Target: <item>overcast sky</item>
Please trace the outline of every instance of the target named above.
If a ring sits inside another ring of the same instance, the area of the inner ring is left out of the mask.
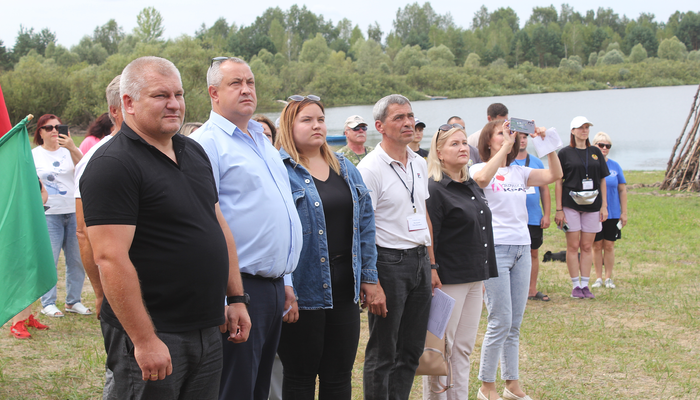
[[[20,25],[38,31],[46,27],[57,34],[58,43],[68,47],[77,44],[83,36],[92,34],[94,28],[114,19],[128,34],[136,25],[136,16],[145,7],[154,6],[164,18],[165,38],[175,38],[183,34],[192,35],[203,23],[210,27],[219,17],[223,17],[230,23],[235,22],[238,26],[249,25],[269,7],[279,7],[286,11],[292,4],[306,5],[309,10],[335,23],[343,18],[347,18],[360,27],[365,34],[368,25],[377,21],[385,35],[392,29],[392,23],[398,9],[411,3],[399,0],[353,0],[349,2],[341,0],[308,0],[304,1],[270,0],[243,1],[197,0],[45,0],[3,0],[0,10],[0,38],[7,48],[13,48]],[[637,0],[568,0],[569,4],[577,11],[583,14],[590,9],[596,10],[600,7],[611,8],[620,16],[624,15],[635,20],[641,12],[654,13],[658,22],[665,22],[674,11],[700,11],[700,6],[696,0],[679,0],[644,2]],[[485,3],[491,12],[501,7],[512,7],[519,17],[522,27],[530,15],[533,7],[553,4],[559,12],[562,3],[552,3],[545,0],[525,0],[515,1],[493,0],[488,2],[444,0],[436,0],[429,3],[438,14],[451,13],[457,25],[468,29],[475,12]]]

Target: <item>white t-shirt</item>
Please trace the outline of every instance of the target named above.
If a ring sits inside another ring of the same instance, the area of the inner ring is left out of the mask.
[[[530,245],[531,241],[527,227],[528,217],[526,202],[527,182],[532,168],[516,165],[500,168],[487,186],[483,190],[492,213],[492,222],[494,237],[494,245]],[[486,163],[473,164],[468,173],[473,177],[475,173],[483,169]]]
[[[74,198],[81,198],[80,190],[79,185],[80,180],[87,164],[90,160],[95,151],[110,140],[114,136],[108,135],[101,140],[90,148],[89,150],[78,163],[75,167],[75,189]]]
[[[468,144],[478,149],[478,144],[481,133],[481,129],[468,136],[467,140]]]
[[[48,201],[45,205],[50,207],[46,212],[47,215],[67,214],[75,213],[74,185],[74,165],[69,150],[62,147],[55,151],[49,151],[40,146],[36,146],[32,151],[32,153],[37,173],[49,195]]]
[[[380,143],[374,150],[364,157],[357,167],[361,174],[370,194],[375,212],[376,236],[376,244],[382,247],[394,249],[409,249],[422,245],[429,246],[431,242],[430,232],[427,228],[426,200],[429,196],[427,166],[425,160],[407,147],[407,166],[393,159],[385,152]],[[409,230],[409,218],[418,218],[419,215],[426,219],[425,229]],[[413,206],[410,193],[413,187]]]

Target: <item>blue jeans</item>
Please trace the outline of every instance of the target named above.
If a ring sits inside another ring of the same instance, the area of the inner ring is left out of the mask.
[[[520,328],[526,305],[529,286],[531,266],[530,245],[496,245],[495,250],[499,276],[484,281],[485,291],[484,299],[488,313],[488,323],[482,347],[480,364],[479,379],[484,382],[495,382],[499,358],[501,363],[501,377],[505,380],[518,380],[519,368],[519,338]]]
[[[57,267],[60,252],[63,248],[65,257],[66,269],[66,305],[72,305],[81,301],[81,293],[85,279],[85,273],[80,256],[79,246],[76,234],[77,225],[75,213],[66,214],[46,215],[48,229],[55,263]],[[56,303],[57,295],[57,290],[55,286],[41,297],[42,308]]]
[[[378,248],[377,270],[380,283],[386,295],[386,303],[388,311],[386,319],[372,314],[368,315],[370,335],[365,352],[364,377],[363,382],[365,400],[388,399],[404,400],[409,398],[417,366],[423,351],[432,296],[431,289],[431,276],[430,261],[425,247],[421,246],[413,249],[401,250]]]

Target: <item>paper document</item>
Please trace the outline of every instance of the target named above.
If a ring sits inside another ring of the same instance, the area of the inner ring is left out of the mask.
[[[448,323],[455,304],[455,299],[451,297],[439,289],[435,289],[432,299],[427,330],[442,340]]]
[[[531,139],[535,147],[538,157],[541,158],[558,149],[564,146],[555,128],[552,127],[546,130],[546,134],[545,138],[538,136]]]

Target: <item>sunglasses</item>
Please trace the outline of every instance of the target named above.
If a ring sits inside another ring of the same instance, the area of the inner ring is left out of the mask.
[[[234,57],[219,56],[221,57],[215,57],[211,59],[211,61],[210,68],[216,62],[220,62],[231,59]]]
[[[369,128],[365,125],[361,126],[357,126],[353,128],[351,128],[352,130],[357,132],[358,131],[367,131],[368,129]]]
[[[613,144],[608,144],[598,143],[597,146],[601,149],[608,148],[606,149],[611,149],[612,145]]]
[[[55,125],[46,125],[39,128],[47,132],[53,131],[54,129],[58,130],[58,127],[61,125],[59,124]]]
[[[463,131],[464,127],[461,125],[456,123],[454,124],[444,124],[439,127],[439,130],[442,131],[447,131],[453,128],[462,129]]]
[[[288,99],[290,101],[302,101],[305,99],[318,102],[322,99],[318,96],[310,94],[306,96],[296,95],[289,96]]]

